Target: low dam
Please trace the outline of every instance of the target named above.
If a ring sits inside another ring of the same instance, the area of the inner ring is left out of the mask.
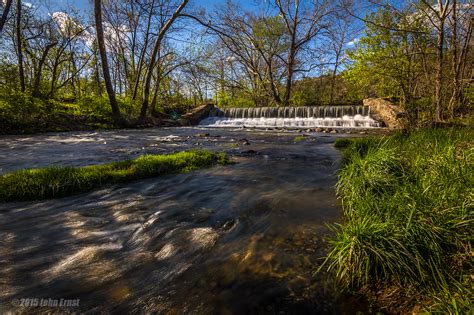
[[[370,107],[353,105],[355,106],[325,106],[283,107],[265,107],[243,108],[227,108],[223,109],[215,108],[210,111],[209,116],[200,122],[200,126],[215,127],[283,127],[289,128],[312,127],[318,127],[371,128],[380,127],[380,123],[370,116]]]

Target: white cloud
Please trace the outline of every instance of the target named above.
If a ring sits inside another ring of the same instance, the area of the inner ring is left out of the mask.
[[[354,40],[348,42],[347,45],[348,46],[353,46],[357,44],[360,40],[360,38],[357,38],[353,39]]]
[[[89,47],[92,47],[93,43],[95,39],[94,35],[89,32],[86,27],[81,24],[70,17],[67,13],[58,11],[50,14],[51,18],[56,22],[59,28],[60,33],[64,36],[73,35],[68,33],[72,27],[78,31],[83,30],[78,37],[80,39]]]

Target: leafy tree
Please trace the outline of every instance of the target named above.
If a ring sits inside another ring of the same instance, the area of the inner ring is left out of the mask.
[[[413,44],[425,41],[421,26],[418,28],[418,32],[407,32],[400,29],[405,22],[403,18],[394,14],[388,10],[381,10],[370,15],[367,19],[365,34],[360,40],[354,50],[349,51],[348,55],[351,62],[344,77],[360,97],[371,97],[375,96],[386,97],[399,97],[402,104],[410,103],[419,89],[418,79],[423,73],[419,49]]]

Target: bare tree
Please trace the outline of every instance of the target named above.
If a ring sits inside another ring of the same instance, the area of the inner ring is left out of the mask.
[[[5,6],[2,15],[0,19],[0,34],[3,30],[4,24],[5,24],[8,17],[9,12],[12,4],[12,0],[7,0],[5,4]]]
[[[420,0],[426,7],[428,11],[423,10],[429,20],[433,25],[437,32],[436,52],[436,68],[434,97],[436,109],[436,113],[435,117],[437,121],[442,121],[444,118],[443,111],[444,111],[442,95],[442,80],[444,64],[444,55],[445,33],[445,23],[449,13],[449,7],[450,0],[438,0],[436,5],[432,5],[428,0]]]
[[[23,41],[22,34],[22,23],[21,19],[22,5],[21,0],[17,0],[16,29],[17,52],[18,62],[21,91],[24,92],[26,88],[25,83],[24,66],[23,62],[23,58],[22,41]]]
[[[236,87],[250,96],[256,106],[266,106],[272,102],[277,105],[282,104],[280,88],[285,69],[285,63],[282,57],[288,47],[288,40],[283,23],[278,17],[263,14],[259,15],[242,10],[237,4],[229,2],[224,7],[209,17],[210,22],[204,22],[202,17],[195,15],[184,15],[197,21],[202,25],[212,34],[218,37],[219,41],[228,54],[227,59],[233,61],[228,63],[232,75],[228,79],[232,88],[232,94]],[[222,73],[216,80],[221,82],[217,85],[222,85],[224,77],[223,70],[224,64],[221,64]]]
[[[150,32],[151,20],[153,16],[153,12],[154,8],[155,0],[151,0],[151,2],[148,13],[146,28],[144,36],[144,41],[143,46],[140,53],[137,67],[135,73],[135,82],[133,88],[132,94],[132,98],[134,101],[137,97],[138,93],[138,89],[140,81],[140,77],[142,72],[145,56],[146,51],[148,47],[149,38],[150,36]]]
[[[180,4],[176,9],[172,15],[163,25],[160,29],[153,48],[149,63],[145,80],[143,95],[143,99],[141,107],[140,118],[141,121],[145,120],[147,113],[149,102],[151,84],[151,80],[153,75],[153,69],[155,65],[158,52],[161,48],[161,44],[165,35],[168,30],[179,16],[181,11],[183,10],[189,1],[190,0],[183,0]]]
[[[448,113],[450,118],[455,117],[455,111],[460,101],[461,97],[462,86],[464,85],[464,75],[467,62],[466,58],[468,54],[473,30],[474,17],[472,14],[471,10],[467,10],[462,17],[462,12],[458,12],[458,8],[460,4],[457,0],[453,0],[451,12],[451,39],[452,73],[452,77],[453,91],[448,106]],[[464,32],[461,32],[463,24],[465,26]]]
[[[334,55],[334,61],[331,73],[331,79],[329,97],[329,103],[334,103],[335,85],[337,76],[339,68],[344,61],[344,46],[346,43],[348,36],[352,36],[349,33],[349,15],[343,14],[342,16],[338,15],[332,25],[329,31],[329,44],[331,51]]]
[[[107,92],[109,97],[110,104],[112,109],[112,114],[114,119],[116,123],[122,123],[122,120],[118,104],[116,100],[115,93],[112,84],[110,76],[107,58],[107,54],[105,45],[103,28],[102,23],[102,17],[101,0],[94,0],[94,11],[96,28],[97,38],[98,45],[101,59],[103,74]]]
[[[297,67],[298,57],[303,48],[314,38],[324,30],[327,26],[324,20],[331,12],[328,1],[308,1],[309,7],[305,9],[302,5],[299,0],[275,0],[275,2],[280,14],[283,19],[290,37],[290,45],[286,60],[287,70],[287,74],[285,91],[282,104],[287,105],[289,101],[293,84],[294,74],[298,71]]]
[[[37,97],[41,96],[40,95],[40,85],[42,74],[43,68],[48,54],[51,48],[52,48],[58,43],[56,41],[51,43],[47,44],[42,53],[37,66],[35,70],[33,86],[32,92],[32,96]]]

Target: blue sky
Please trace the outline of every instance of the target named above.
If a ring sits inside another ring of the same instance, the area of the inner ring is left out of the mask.
[[[35,4],[40,4],[47,3],[48,10],[59,11],[64,10],[68,7],[72,7],[78,9],[83,13],[87,13],[91,12],[93,5],[93,0],[22,0],[26,3],[29,2]],[[225,4],[226,0],[191,0],[189,4],[193,7],[200,7],[210,11],[217,5]],[[251,9],[268,2],[273,0],[232,0],[238,3],[247,9]],[[398,6],[407,1],[403,0],[393,0],[388,2],[395,6]],[[355,1],[357,6],[364,7],[364,3],[368,3],[364,0],[359,1]]]
[[[87,12],[91,10],[93,6],[92,4],[92,0],[50,0],[48,1],[53,9],[62,10],[69,5],[69,6],[77,8],[83,12]],[[208,9],[213,6],[225,3],[225,0],[191,0],[190,2],[193,6],[202,7]],[[254,6],[265,2],[269,0],[240,0],[236,1],[245,7],[250,8]],[[32,4],[36,2],[35,0],[31,0]]]

